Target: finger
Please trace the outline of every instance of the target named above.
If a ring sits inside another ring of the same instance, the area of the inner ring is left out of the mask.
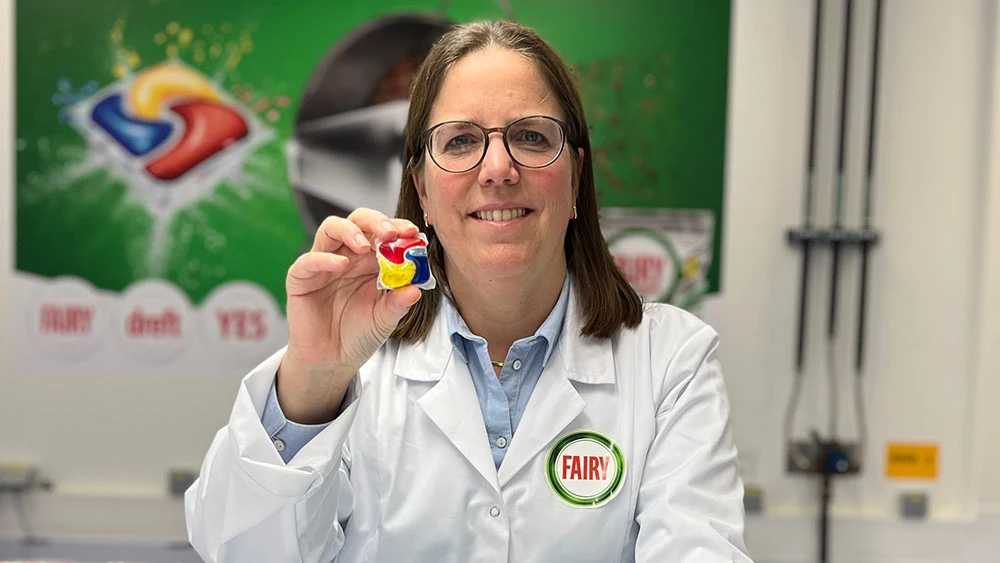
[[[383,241],[390,241],[398,238],[398,233],[397,226],[384,214],[376,210],[365,208],[358,208],[349,215],[348,220],[354,223],[366,233],[372,234],[376,237]]]
[[[286,279],[286,291],[289,296],[295,296],[304,295],[325,287],[330,281],[332,274],[343,272],[351,261],[345,256],[323,252],[311,252],[299,256],[289,269]]]
[[[345,246],[355,253],[360,254],[370,251],[371,247],[370,242],[360,226],[350,220],[339,217],[327,217],[317,230],[314,240],[312,251],[317,252],[338,252]]]
[[[380,297],[375,306],[374,317],[376,328],[383,338],[387,338],[396,327],[406,313],[421,298],[422,292],[418,286],[406,286],[389,292]]]
[[[405,219],[394,218],[389,220],[395,227],[400,238],[407,237],[415,237],[419,232],[419,228],[411,222]]]

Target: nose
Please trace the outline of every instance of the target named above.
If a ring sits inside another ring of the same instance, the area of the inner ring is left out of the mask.
[[[489,135],[486,153],[480,166],[478,179],[481,186],[514,185],[519,182],[519,173],[503,142],[502,132],[493,132]]]

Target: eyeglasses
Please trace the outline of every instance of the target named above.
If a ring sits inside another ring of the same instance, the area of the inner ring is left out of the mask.
[[[503,127],[486,128],[476,123],[465,121],[450,121],[437,124],[422,134],[431,159],[443,170],[454,173],[466,172],[478,166],[484,158],[488,147],[490,133],[502,132],[505,149],[514,162],[527,168],[540,168],[548,166],[557,160],[564,148],[566,137],[566,126],[558,120],[545,116],[529,116],[514,121]]]

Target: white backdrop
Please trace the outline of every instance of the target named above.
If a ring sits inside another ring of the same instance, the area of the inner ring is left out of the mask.
[[[986,543],[1000,532],[1000,484],[987,469],[1000,466],[1000,413],[993,406],[1000,392],[1000,176],[993,155],[998,154],[995,102],[997,9],[995,0],[895,0],[886,2],[874,222],[884,239],[872,256],[868,367],[864,381],[871,437],[865,474],[837,483],[834,493],[833,561],[858,562],[986,561],[996,556]],[[746,0],[734,3],[730,76],[730,101],[722,294],[705,312],[723,336],[723,360],[733,404],[733,422],[747,482],[764,489],[766,513],[748,520],[748,540],[755,556],[766,563],[815,559],[816,481],[785,475],[780,426],[792,376],[799,255],[783,241],[786,228],[799,224],[804,169],[813,3],[800,0]],[[166,468],[197,467],[214,431],[225,422],[235,392],[237,375],[164,372],[126,379],[85,371],[70,379],[8,362],[11,348],[25,343],[13,322],[3,322],[0,335],[0,460],[37,462],[56,485],[54,493],[37,496],[29,506],[38,532],[52,536],[176,540],[184,537],[181,503],[166,496]],[[13,286],[13,87],[7,87],[0,98],[0,246],[0,316],[9,321],[14,317]],[[815,260],[808,379],[796,428],[824,427],[827,416],[823,336],[828,260]],[[882,448],[894,440],[935,441],[941,445],[940,478],[933,482],[898,482],[885,479]],[[830,30],[820,120],[828,141],[821,146],[819,216],[828,218],[835,147],[828,142],[835,123],[841,32]],[[858,218],[866,90],[851,91],[848,216]],[[856,289],[851,280],[841,292],[843,336],[837,348],[841,376],[849,374]],[[895,516],[898,494],[915,487],[930,494],[931,520],[901,523]],[[0,0],[0,78],[13,85],[12,0]],[[872,2],[855,1],[859,38],[854,67],[865,74]],[[848,379],[843,377],[841,430],[852,432]],[[0,535],[16,534],[17,526],[11,511],[0,506]],[[845,280],[856,279],[857,260],[845,257]],[[843,13],[843,1],[827,1],[831,19]],[[155,403],[131,401],[136,396],[159,398]]]

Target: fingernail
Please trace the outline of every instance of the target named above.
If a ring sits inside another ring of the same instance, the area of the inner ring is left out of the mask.
[[[384,220],[380,222],[380,226],[383,230],[387,231],[394,230],[394,228],[392,224],[387,220]]]
[[[369,245],[369,243],[365,236],[359,233],[355,235],[355,240],[359,246],[365,246]]]

